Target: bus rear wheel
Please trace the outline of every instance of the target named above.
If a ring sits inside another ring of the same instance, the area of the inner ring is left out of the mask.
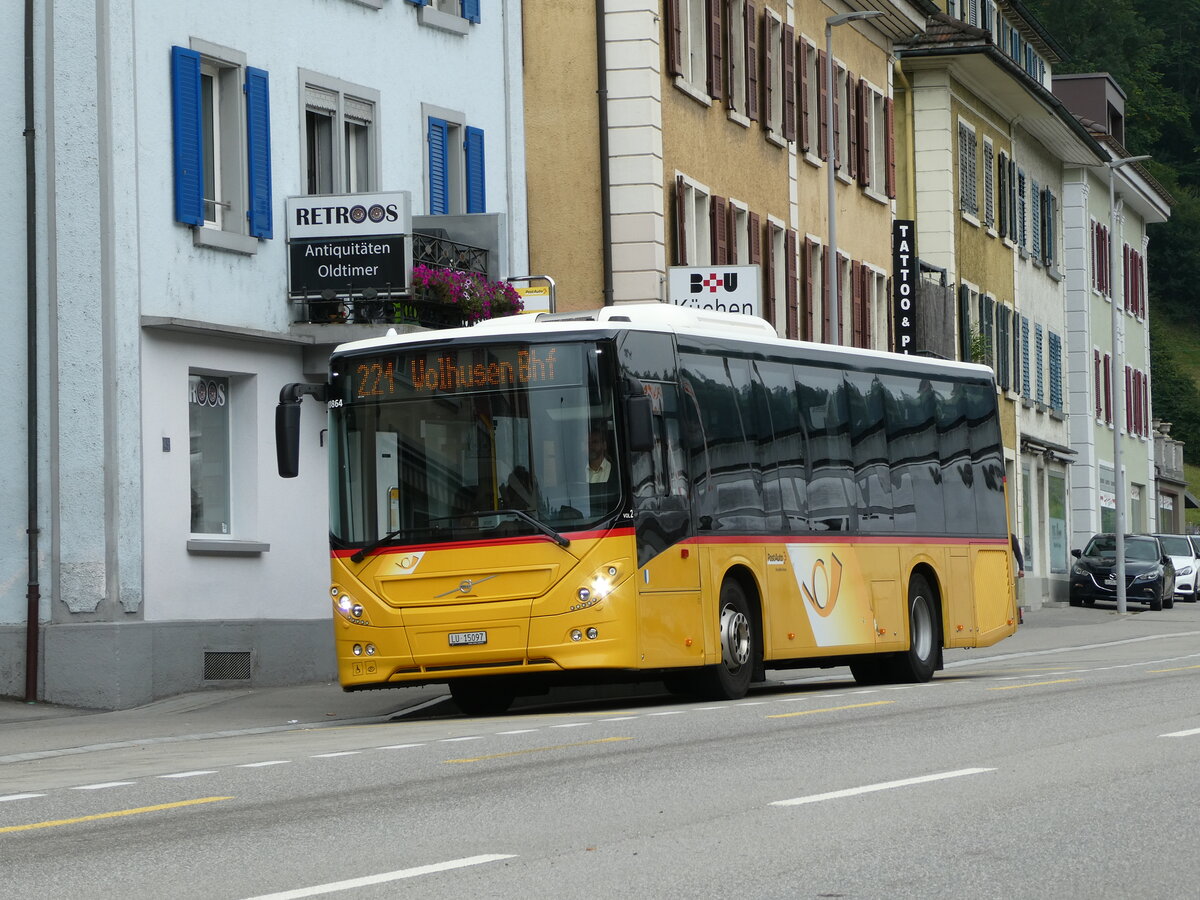
[[[930,587],[922,575],[913,575],[910,581],[908,601],[910,648],[895,655],[890,662],[890,680],[896,683],[926,682],[931,679],[937,666],[939,636],[938,621]]]
[[[499,715],[508,711],[516,697],[516,689],[504,681],[485,677],[453,680],[449,685],[452,698],[463,714],[469,716],[484,716]]]
[[[748,599],[742,585],[734,578],[727,578],[722,585],[720,594],[719,633],[722,656],[721,663],[706,668],[697,676],[697,694],[712,699],[738,699],[746,695],[761,653]]]

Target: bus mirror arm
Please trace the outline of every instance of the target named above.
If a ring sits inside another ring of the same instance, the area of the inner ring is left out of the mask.
[[[304,395],[309,395],[319,400],[325,400],[327,396],[327,385],[311,383],[292,383],[286,385],[281,389],[275,424],[278,472],[281,478],[294,478],[298,475],[301,402]]]

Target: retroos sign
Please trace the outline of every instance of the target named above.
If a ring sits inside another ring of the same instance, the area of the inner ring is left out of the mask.
[[[369,288],[388,293],[405,289],[409,267],[407,235],[411,232],[411,196],[407,191],[375,194],[323,195],[288,198],[286,207],[289,254],[289,290],[294,295],[312,296],[331,289],[341,296],[358,293]]]
[[[760,267],[756,265],[746,266],[717,265],[708,267],[670,267],[668,271],[668,302],[676,305],[699,309],[739,313],[750,315],[761,316]]]

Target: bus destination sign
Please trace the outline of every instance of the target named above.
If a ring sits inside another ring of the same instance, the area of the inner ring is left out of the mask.
[[[349,392],[351,401],[401,399],[549,386],[576,385],[583,381],[580,348],[539,345],[455,349],[445,347],[410,353],[403,352],[343,361],[354,367],[342,377],[351,377]]]

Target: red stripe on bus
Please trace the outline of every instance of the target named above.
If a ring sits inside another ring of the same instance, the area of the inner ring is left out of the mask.
[[[755,535],[699,535],[683,540],[680,544],[868,544],[875,545],[890,544],[951,545],[983,545],[1010,546],[1008,538],[903,536],[863,536],[828,534],[823,533],[810,536],[776,535],[769,536]]]
[[[486,547],[524,545],[553,541],[549,537],[540,535],[530,535],[507,538],[405,545],[391,545],[372,552],[370,557],[406,553],[416,551],[451,550]],[[633,536],[634,530],[631,526],[617,529],[576,532],[565,532],[564,536],[571,540],[585,540],[612,537]],[[357,553],[355,549],[330,550],[332,558],[347,558]]]

